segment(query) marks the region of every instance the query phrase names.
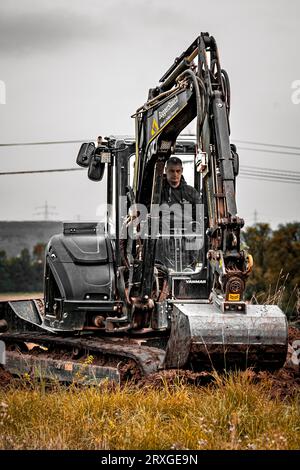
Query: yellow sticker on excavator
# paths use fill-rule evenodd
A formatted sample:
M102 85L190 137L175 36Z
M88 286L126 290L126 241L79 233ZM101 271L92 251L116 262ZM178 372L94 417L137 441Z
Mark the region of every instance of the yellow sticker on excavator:
M156 134L155 133L159 130L159 127L156 119L154 117L152 123L151 134L152 136Z
M240 299L240 294L235 294L229 293L228 300L231 301L239 301Z

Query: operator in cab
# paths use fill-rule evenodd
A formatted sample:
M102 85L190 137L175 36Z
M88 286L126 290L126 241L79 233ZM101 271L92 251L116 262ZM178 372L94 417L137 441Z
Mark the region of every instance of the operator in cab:
M176 272L189 272L194 271L199 257L199 249L191 249L191 241L195 241L195 234L197 217L196 212L200 207L201 202L200 195L196 189L186 183L183 174L183 165L181 159L175 156L171 156L166 163L165 173L163 181L161 197L160 226L160 231L161 237L157 244L156 255L156 259L162 263L168 268Z
M190 203L194 205L201 203L200 199L200 195L196 189L188 185L185 180L183 174L183 166L182 161L178 157L172 156L167 160L165 173L166 173L163 184L161 202L163 203L167 203L168 205Z

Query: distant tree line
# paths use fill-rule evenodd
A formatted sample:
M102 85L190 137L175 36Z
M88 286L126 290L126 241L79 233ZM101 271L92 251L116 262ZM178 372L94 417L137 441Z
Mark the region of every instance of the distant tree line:
M300 222L295 222L283 225L279 225L277 229L272 231L268 223L259 223L247 228L243 234L246 247L252 255L254 259L254 264L253 271L249 277L247 284L246 295L247 299L252 299L253 302L278 304L288 315L300 315Z
M246 299L253 302L278 304L287 314L300 314L300 221L279 226L276 230L272 230L268 224L260 223L247 227L243 233L243 240L244 248L254 257L254 265L253 270L247 282ZM7 258L5 251L0 251L0 292L24 292L41 291L43 287L43 277L45 245L40 243L35 246L32 255L25 248L18 257Z
M11 292L28 292L41 291L43 288L43 280L44 260L45 244L39 243L34 247L32 255L27 248L22 250L20 256L8 258L5 251L0 250L0 293Z

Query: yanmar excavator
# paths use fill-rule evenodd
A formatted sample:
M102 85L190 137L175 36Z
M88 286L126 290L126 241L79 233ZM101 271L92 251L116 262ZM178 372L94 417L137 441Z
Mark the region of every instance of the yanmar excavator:
M287 352L287 322L284 314L276 305L251 305L244 301L245 286L253 264L252 256L242 248L240 234L245 221L237 213L235 182L239 169L239 159L235 145L230 143L230 87L227 73L221 68L215 39L207 33L202 34L178 57L160 80L159 85L149 90L148 101L135 112L135 138L119 137L99 138L97 146L92 142L82 144L77 159L78 165L88 168L88 177L94 181L106 180L107 217L99 223L64 223L63 233L50 239L46 253L44 298L2 303L1 314L2 339L7 347L7 368L13 372L25 372L38 367L45 376L52 375L68 381L85 362L87 377L97 380L106 377L117 381L132 374L138 377L164 369L185 368L189 369L240 367L279 368L284 364ZM166 161L174 155L181 158L186 179L198 192L201 203L189 213L191 217L175 226L172 207L168 233L162 230L165 214L160 205ZM179 135L196 118L196 137ZM181 201L179 212L183 213L189 205Z

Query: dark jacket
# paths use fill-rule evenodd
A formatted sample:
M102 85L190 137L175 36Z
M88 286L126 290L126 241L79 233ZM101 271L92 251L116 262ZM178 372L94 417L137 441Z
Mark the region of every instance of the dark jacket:
M187 184L183 176L182 175L180 185L176 188L172 188L169 184L167 180L166 176L164 176L161 199L161 203L167 203L168 205L177 204L182 204L186 203L199 204L201 203L199 194L197 190L191 186Z
M167 204L170 207L174 205L175 210L171 212L162 210L161 215L160 228L164 227L164 230L168 230L168 217L170 217L170 226L184 226L189 226L189 222L198 221L201 213L199 212L201 203L200 196L197 190L187 184L183 176L182 175L180 185L176 188L170 187L165 174L164 176L161 197L161 205ZM192 204L192 212L189 212L187 206Z
M176 245L176 241L172 236L174 228L177 234L180 234L180 228L183 229L182 234L186 235L193 230L192 222L200 220L196 216L199 212L196 206L201 204L200 196L197 190L187 184L182 175L180 185L176 188L172 188L169 184L165 174L164 176L161 195L161 206L165 205L170 206L165 208L161 207L159 231L162 235L169 235L158 240L156 248L156 259L169 268L178 271L179 269L177 264L179 261ZM191 248L186 248L187 239L183 238L181 242L182 252L181 257L184 270L189 267L193 269L193 264L199 256L199 250L197 250L197 256ZM187 206L192 204L192 213L187 213ZM174 209L170 208L174 205Z

